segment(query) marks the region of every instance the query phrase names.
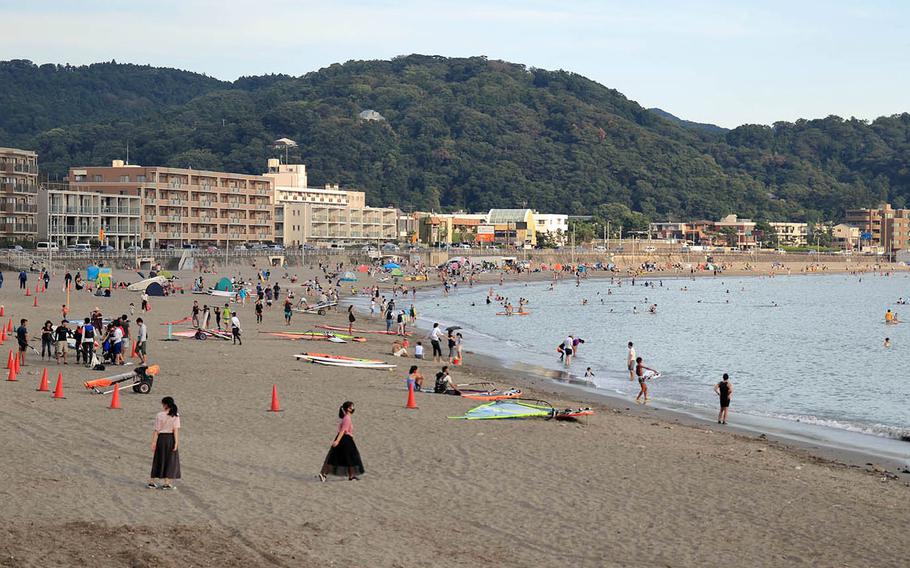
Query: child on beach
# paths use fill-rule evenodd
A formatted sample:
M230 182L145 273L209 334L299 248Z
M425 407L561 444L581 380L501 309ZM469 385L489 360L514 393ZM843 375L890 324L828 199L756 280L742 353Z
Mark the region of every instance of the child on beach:
M423 359L424 357L424 349L422 343L423 342L418 341L415 346L414 353L414 357L417 359Z
M657 374L657 371L648 367L644 366L642 357L636 357L636 363L635 372L637 376L640 387L640 391L635 400L639 404L641 397L644 397L643 403L648 403L647 385L646 381L653 375L647 377L643 375L645 370L651 371L653 374Z

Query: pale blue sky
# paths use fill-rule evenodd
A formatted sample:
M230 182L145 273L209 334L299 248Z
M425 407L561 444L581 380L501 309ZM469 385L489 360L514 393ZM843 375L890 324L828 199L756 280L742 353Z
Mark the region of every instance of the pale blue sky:
M348 1L274 0L244 1L219 0L45 1L0 0L0 59L24 58L39 62L82 64L110 60L183 68L230 80L239 76L277 72L299 75L333 63L354 59L382 59L412 53L458 56L483 55L542 68L574 71L616 89L645 106L658 106L683 118L729 126L838 115L868 118L910 110L910 1L890 0L721 1L523 0L371 0Z

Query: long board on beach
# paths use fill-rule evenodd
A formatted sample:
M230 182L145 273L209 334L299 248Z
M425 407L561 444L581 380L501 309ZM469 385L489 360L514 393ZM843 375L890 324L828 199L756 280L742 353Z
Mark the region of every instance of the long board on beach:
M371 330L353 329L352 332L357 333L382 334L383 335L402 335L397 333L395 331L375 330ZM348 328L343 326L323 325L316 325L317 328L335 331L347 332ZM413 335L410 331L403 334L403 335L407 336Z

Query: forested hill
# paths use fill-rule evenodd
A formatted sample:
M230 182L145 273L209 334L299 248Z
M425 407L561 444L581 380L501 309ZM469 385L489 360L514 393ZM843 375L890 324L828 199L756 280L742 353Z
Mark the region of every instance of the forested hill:
M300 145L290 158L307 163L312 186L330 182L366 190L370 204L434 210L527 206L550 212L611 215L630 209L653 219L703 217L714 218L731 212L768 220L835 218L848 206L872 205L885 198L902 205L910 194L910 114L881 118L872 123L837 118L741 127L722 133L694 129L645 109L614 90L569 72L541 70L484 58L450 58L415 55L384 61L359 61L337 64L298 78L283 76L248 77L229 83L182 71L111 63L82 67L36 66L20 61L0 64L0 144L36 148L43 172L61 176L70 165L104 164L123 156L128 142L133 163L257 173L263 170L266 159L277 154L270 144L279 137L292 138ZM370 109L380 113L381 120L361 120L359 112Z

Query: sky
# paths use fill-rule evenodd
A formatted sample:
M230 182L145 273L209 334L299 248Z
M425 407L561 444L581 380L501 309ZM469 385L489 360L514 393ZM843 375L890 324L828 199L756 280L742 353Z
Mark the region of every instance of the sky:
M483 55L533 67L573 71L617 90L646 107L659 107L685 119L727 126L835 115L868 119L910 110L910 0L788 0L723 1L605 0L321 0L219 0L0 0L0 60L28 59L38 63L85 64L109 60L187 69L226 80L268 73L301 75L335 63L356 59L383 59L414 53L453 56Z

